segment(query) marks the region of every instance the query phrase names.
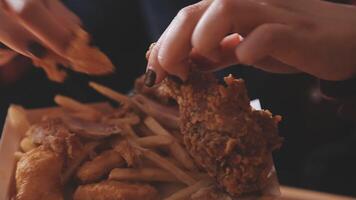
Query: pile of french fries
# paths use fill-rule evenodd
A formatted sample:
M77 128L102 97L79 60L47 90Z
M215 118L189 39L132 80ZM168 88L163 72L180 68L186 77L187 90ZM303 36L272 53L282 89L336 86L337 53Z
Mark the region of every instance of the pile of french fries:
M132 98L99 84L91 82L89 85L98 92L114 101L118 102L120 106L116 108L112 107L108 111L104 111L96 107L86 104L84 104L66 96L58 95L53 100L62 108L60 112L53 113L48 115L59 115L66 114L83 120L99 122L104 119L106 123L116 125L122 129L120 136L115 136L109 137L110 142L106 143L107 147L103 150L97 150L98 146L103 145L103 140L92 140L84 145L85 151L77 158L76 162L69 167L62 175L62 182L69 185L72 180L79 179L80 184L85 184L99 182L105 180L111 180L137 183L138 182L147 183L155 187L161 195L161 199L169 200L190 199L191 195L203 188L211 186L213 182L206 173L200 171L184 147L181 137L172 131L176 132L179 130L170 130L157 121L154 117L147 115L140 102L136 101ZM20 158L25 153L37 147L29 137L25 136L21 141L20 146L21 151L16 153L16 157ZM30 127L30 123L21 117L25 125L25 129ZM17 114L25 111L17 108L14 113ZM121 113L125 113L115 116L115 113Z

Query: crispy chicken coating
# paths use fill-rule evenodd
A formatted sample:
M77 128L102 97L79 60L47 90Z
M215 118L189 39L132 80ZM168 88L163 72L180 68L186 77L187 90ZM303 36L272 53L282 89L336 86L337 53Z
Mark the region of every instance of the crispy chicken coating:
M83 146L79 138L72 133L69 132L61 120L57 119L48 119L31 126L31 127L26 134L31 138L34 144L40 145L40 146L24 154L18 162L16 172L16 187L17 191L16 200L44 200L51 199L55 200L63 199L63 185L71 176L84 152Z
M225 78L225 82L227 86L220 85L212 74L204 74L192 72L188 80L184 83L180 83L176 82L172 79L166 79L159 89L164 93L175 99L179 105L181 125L180 126L184 139L185 145L191 155L200 166L207 171L210 176L216 179L217 185L231 195L236 197L249 193L261 191L266 186L269 173L272 167L271 152L280 146L282 141L278 134L278 129L277 125L281 118L280 116L274 116L268 111L258 111L254 110L250 107L249 100L245 86L244 81L235 79L231 75Z
M146 184L132 184L114 181L103 181L103 182L92 184L79 186L76 191L74 195L74 200L135 200L139 199L150 200L155 200L159 199L157 191L153 187Z
M47 146L40 146L28 152L18 161L16 173L16 187L17 191L16 200L63 200L62 188L60 176L63 165L63 157L55 152Z
M113 150L108 150L95 157L93 160L85 162L79 169L77 173L77 177L83 182L87 183L89 182L93 182L98 180L109 173L113 168L119 167L125 164L125 160L121 157L119 153Z

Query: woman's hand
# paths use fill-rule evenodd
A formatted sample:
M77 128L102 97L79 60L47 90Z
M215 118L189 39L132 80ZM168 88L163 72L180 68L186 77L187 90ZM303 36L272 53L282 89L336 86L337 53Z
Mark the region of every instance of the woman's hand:
M349 78L355 75L356 67L356 7L325 2L318 0L300 0L296 1L276 0L206 0L182 9L159 39L148 55L148 73L156 74L156 83L160 82L167 74L175 75L184 80L187 76L190 67L195 66L204 71L211 70L217 70L230 65L239 63L254 66L266 71L282 73L305 72L325 80L341 80Z
M59 60L63 59L62 56L65 50L73 36L73 32L81 23L78 17L76 16L57 0L2 0L0 3L0 42L2 43L14 51L27 57L40 59L45 57L50 56ZM8 50L2 50L4 56L0 58L0 63L5 64L13 54L7 54Z

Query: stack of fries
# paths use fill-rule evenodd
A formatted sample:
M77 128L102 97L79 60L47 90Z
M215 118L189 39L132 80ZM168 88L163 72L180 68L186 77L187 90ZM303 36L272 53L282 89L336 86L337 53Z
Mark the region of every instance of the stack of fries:
M131 98L96 83L90 83L91 87L103 95L119 103L120 106L116 108L111 107L108 112L89 105L87 105L65 96L57 95L54 100L62 108L59 112L49 113L47 117L59 117L65 119L78 119L86 122L103 123L119 127L121 131L119 134L113 134L113 129L106 133L105 130L99 135L88 134L88 139L83 148L85 149L67 169L61 174L63 186L71 185L78 182L77 188L84 185L96 183L106 180L113 181L118 181L128 183L143 183L148 184L155 188L160 195L160 199L172 200L185 199L190 199L191 195L203 188L213 185L213 182L206 173L201 172L196 166L194 162L183 146L182 139L172 132L178 130L172 130L161 124L152 116L147 115L145 108ZM15 154L19 159L26 153L38 147L28 135L22 139L20 146L21 150ZM18 112L26 112L18 108L16 118L21 118L25 125L25 129L30 127L29 122L22 118L26 115L19 115Z

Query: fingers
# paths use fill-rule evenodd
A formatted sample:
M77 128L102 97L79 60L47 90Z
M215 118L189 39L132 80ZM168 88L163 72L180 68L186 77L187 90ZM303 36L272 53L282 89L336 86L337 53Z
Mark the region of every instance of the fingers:
M286 64L271 57L268 57L261 60L254 64L254 67L261 69L268 72L274 73L287 74L298 73L301 71L297 69L290 65Z
M294 73L299 71L296 68L283 62L283 58L287 58L294 54L292 48L288 46L291 41L301 41L290 27L282 24L288 24L293 25L299 23L299 19L290 13L290 9L286 9L289 3L284 1L262 0L251 1L241 0L221 0L219 1L214 1L201 18L194 31L192 37L192 44L197 53L213 61L207 71L213 71L221 69L232 64L241 63L241 64L252 65L263 70L276 73ZM241 43L241 39L234 42L228 42L226 47L226 41L229 41L229 37L225 37L232 32L246 37ZM276 58L281 58L281 60L275 59Z
M9 62L18 55L17 53L9 49L0 49L0 67L8 63Z
M298 71L295 68L273 58L275 55L288 54L288 49L293 52L293 48L287 48L291 40L295 41L296 39L293 29L286 25L276 24L263 24L258 27L254 30L244 39L242 43L238 45L235 52L236 56L240 63L248 65L253 65L263 70L276 73L294 73Z
M281 47L288 45L288 41L292 38L293 33L292 29L288 26L279 24L263 24L252 31L236 49L236 55L239 61L244 64L251 65L255 64L258 61L274 53L280 49L285 49Z
M218 61L214 61L201 55L194 49L193 50L190 55L190 58L193 64L193 67L198 69L198 70L207 72L210 71L215 71L220 70L224 68L238 63L238 61L235 54L235 50L238 44L240 44L242 40L241 36L235 33L228 36L223 39L220 44L219 59Z
M290 8L288 2L281 0L255 0L251 1L241 0L218 0L214 1L204 1L181 10L160 39L158 43L153 49L149 57L149 68L157 70L157 84L164 78L165 72L179 76L182 80L186 79L189 67L192 65L204 71L214 71L233 64L241 63L251 65L255 65L268 71L279 72L283 73L296 72L295 68L285 64L283 58L288 57L288 52L281 52L281 50L289 50L288 46L289 39L295 39L290 29L282 24L297 24L301 21ZM241 36L246 37L243 41ZM273 59L278 57L283 59Z
M202 11L205 5L207 6L211 1L207 0L194 5L188 9L183 9L178 15L171 23L154 46L150 50L148 55L148 61L146 77L145 82L147 86L151 86L155 83L159 83L169 74L176 75L182 80L186 79L188 71L188 57L191 50L190 37L195 25L199 19L199 13L195 14L195 21L189 21L188 16L192 16L194 12L201 12L200 16L203 11ZM187 11L190 14L186 14Z
M0 30L0 41L10 48L17 52L18 52L28 57L43 55L46 52L35 52L31 51L31 45L38 43L39 45L39 41L29 32L24 28L18 24L16 23L15 19L9 17L4 13L0 10L0 23L2 28Z
M197 25L192 36L192 43L194 48L202 55L216 61L221 60L221 41L228 35L232 33L237 33L244 37L247 35L257 27L266 23L283 23L286 21L292 21L293 15L289 14L289 12L284 9L276 7L270 3L273 1L264 1L258 0L254 1L238 0L222 0L218 1L214 1L204 14Z
M160 47L162 40L164 40L165 33L164 35L164 32L158 41L157 41L153 47L149 50L148 59L147 69L144 82L146 86L151 87L155 84L161 82L167 74L163 69L158 60L158 51Z
M212 1L202 1L202 2L183 8L178 14L172 22L166 32L164 40L159 47L158 52L158 60L161 67L170 74L176 75L182 79L182 80L186 80L189 69L189 54L192 48L191 41L191 36L197 23L204 12L208 7Z
M58 15L54 15L46 6L45 1L35 0L24 0L20 2L16 0L5 0L8 8L11 12L26 29L33 34L46 46L62 56L68 44L72 37L72 32L71 27L67 27L59 20ZM57 7L61 7L55 3L50 3L47 5L50 8ZM64 20L66 24L69 24L68 19ZM66 17L61 17L62 20ZM63 12L63 9L60 10Z
M218 51L219 51L221 42L232 30L232 12L226 6L225 0L223 1L214 1L207 10L202 17L196 27L191 37L192 43L195 50L200 54L216 62L218 62L220 59Z
M47 8L57 20L57 21L61 22L64 26L70 28L68 29L74 30L77 26L81 25L81 21L79 17L77 16L67 8L58 0L46 0L47 4L46 2L45 5Z

